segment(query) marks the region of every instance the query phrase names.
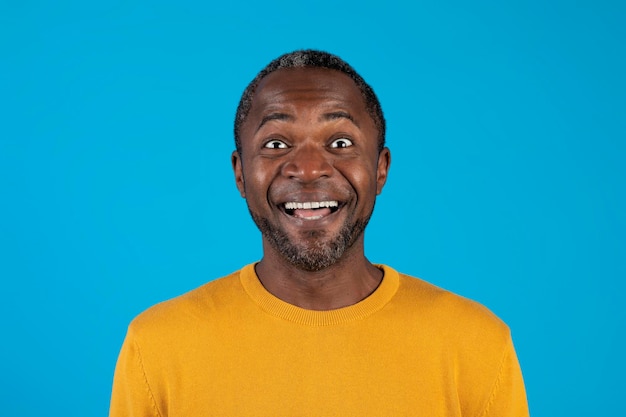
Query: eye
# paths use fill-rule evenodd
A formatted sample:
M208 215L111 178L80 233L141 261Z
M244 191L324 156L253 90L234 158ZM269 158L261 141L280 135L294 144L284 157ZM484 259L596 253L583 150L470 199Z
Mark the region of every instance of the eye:
M333 148L345 148L349 147L353 145L353 143L350 139L344 138L339 138L331 142L330 147Z
M287 146L283 141L274 139L267 142L264 146L264 148L275 149L285 149L288 147Z

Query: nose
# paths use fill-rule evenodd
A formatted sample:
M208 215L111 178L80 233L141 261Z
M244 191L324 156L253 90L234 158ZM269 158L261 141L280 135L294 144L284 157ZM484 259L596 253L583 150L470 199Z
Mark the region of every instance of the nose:
M313 182L324 177L331 177L333 170L331 162L326 154L325 149L316 147L313 145L308 145L295 150L291 152L290 159L282 166L282 175L288 178L297 180L303 182Z

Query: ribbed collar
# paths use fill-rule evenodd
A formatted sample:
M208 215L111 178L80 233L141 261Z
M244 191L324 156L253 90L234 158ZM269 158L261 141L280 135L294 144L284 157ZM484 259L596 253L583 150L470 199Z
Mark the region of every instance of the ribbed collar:
M313 326L327 326L345 323L365 318L384 307L391 299L397 291L399 284L399 275L395 270L385 265L376 265L384 271L383 280L374 292L363 300L353 305L333 310L321 311L304 309L288 303L276 297L265 289L255 273L254 263L244 267L240 272L240 280L245 290L254 302L266 312L272 315L295 323Z

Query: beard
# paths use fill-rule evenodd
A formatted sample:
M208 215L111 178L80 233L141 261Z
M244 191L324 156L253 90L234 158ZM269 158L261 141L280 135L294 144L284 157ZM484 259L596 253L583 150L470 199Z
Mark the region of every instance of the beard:
M343 255L358 239L364 231L372 214L373 210L364 218L357 219L353 221L347 220L335 237L331 237L324 231L309 231L299 241L295 241L282 229L269 220L255 213L248 208L253 220L267 241L292 265L299 269L311 272L323 270L337 262Z

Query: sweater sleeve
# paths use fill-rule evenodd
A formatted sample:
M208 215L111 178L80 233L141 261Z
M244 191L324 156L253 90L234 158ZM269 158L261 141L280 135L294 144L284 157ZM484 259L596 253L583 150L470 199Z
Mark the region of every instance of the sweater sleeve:
M489 399L483 412L479 417L529 417L529 413L525 389L522 375L518 360L513 345L512 340L509 338L503 357L498 376L495 382Z
M111 400L110 405L109 417L162 417L158 410L146 376L139 347L129 331L124 342L119 355L115 370Z

